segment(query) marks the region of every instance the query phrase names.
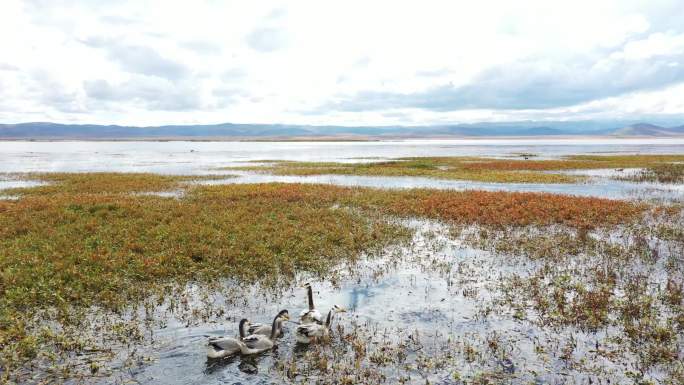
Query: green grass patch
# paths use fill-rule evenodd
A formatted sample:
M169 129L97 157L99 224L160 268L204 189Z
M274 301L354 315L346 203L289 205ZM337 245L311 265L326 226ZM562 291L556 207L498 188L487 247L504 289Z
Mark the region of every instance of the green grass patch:
M571 156L558 160L541 160L501 159L474 157L440 157L406 158L391 161L368 163L310 162L278 161L268 161L266 165L229 168L240 170L269 172L279 175L297 175L301 176L333 174L340 175L397 176L425 177L456 180L467 180L485 182L520 183L574 183L582 181L585 177L549 173L549 171L557 171L577 169L627 168L659 166L674 162L684 162L684 155L621 155L619 156Z

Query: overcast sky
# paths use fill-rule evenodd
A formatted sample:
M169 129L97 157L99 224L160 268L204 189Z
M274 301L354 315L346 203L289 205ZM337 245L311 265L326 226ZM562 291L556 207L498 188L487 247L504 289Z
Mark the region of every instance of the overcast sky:
M1 0L0 5L0 123L39 121L144 125L229 122L364 125L391 124L423 124L534 119L544 120L681 118L684 114L684 0L466 1L218 1L121 1Z

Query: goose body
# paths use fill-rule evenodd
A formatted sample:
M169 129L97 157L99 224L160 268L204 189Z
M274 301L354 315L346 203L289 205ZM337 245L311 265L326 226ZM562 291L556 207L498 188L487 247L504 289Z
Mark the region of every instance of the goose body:
M312 288L310 283L307 283L303 286L307 289L308 309L303 310L300 314L300 324L310 324L315 323L321 325L323 324L323 318L320 312L315 308L313 298L313 293Z
M248 336L243 339L242 344L240 348L241 353L247 355L253 354L257 354L269 350L275 346L275 341L267 336L259 334L254 334Z
M221 358L236 354L242 351L244 343L241 341L245 336L245 330L249 322L247 319L242 319L239 324L239 337L224 336L216 337L210 337L207 346L207 358Z
M295 332L295 337L297 342L300 343L308 344L315 340L329 335L329 328L324 325L314 323L305 324L298 326Z
M321 314L316 308L311 311L307 310L303 310L300 314L300 324L314 324L323 325L323 319Z
M245 355L256 354L272 349L275 345L275 338L280 324L289 319L288 310L282 310L274 319L270 329L270 335L256 334L251 334L243 338L241 342L240 349L241 353Z
M334 314L347 311L346 310L336 305L328 312L325 324L313 323L302 324L296 328L295 335L296 341L299 343L308 344L323 337L329 336L332 319Z
M221 358L236 354L241 352L243 348L244 343L240 339L233 337L227 337L218 337L210 339L208 344L207 353L207 358Z
M272 327L271 325L259 323L254 323L249 326L247 330L248 335L253 335L258 334L256 335L270 336ZM274 337L277 338L283 336L283 330L282 325L285 320L279 319L276 325L276 332Z

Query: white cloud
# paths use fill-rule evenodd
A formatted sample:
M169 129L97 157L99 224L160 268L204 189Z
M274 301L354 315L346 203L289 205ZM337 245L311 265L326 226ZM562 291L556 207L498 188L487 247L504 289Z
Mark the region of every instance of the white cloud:
M530 119L565 119L655 116L661 114L684 115L681 85L684 81L684 5L681 1L581 0L570 2L485 0L480 2L310 1L225 2L221 1L76 1L3 0L0 9L0 121L9 122L44 120L130 124L241 122L332 124L420 124L485 120ZM357 108L341 108L341 102L356 103Z

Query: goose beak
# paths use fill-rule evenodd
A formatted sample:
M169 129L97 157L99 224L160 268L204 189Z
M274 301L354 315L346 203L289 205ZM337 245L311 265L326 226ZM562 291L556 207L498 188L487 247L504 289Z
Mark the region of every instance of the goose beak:
M282 317L284 320L289 321L290 319L289 314L284 314Z
M338 312L343 313L343 312L347 312L347 309L343 307L339 306L338 307Z

